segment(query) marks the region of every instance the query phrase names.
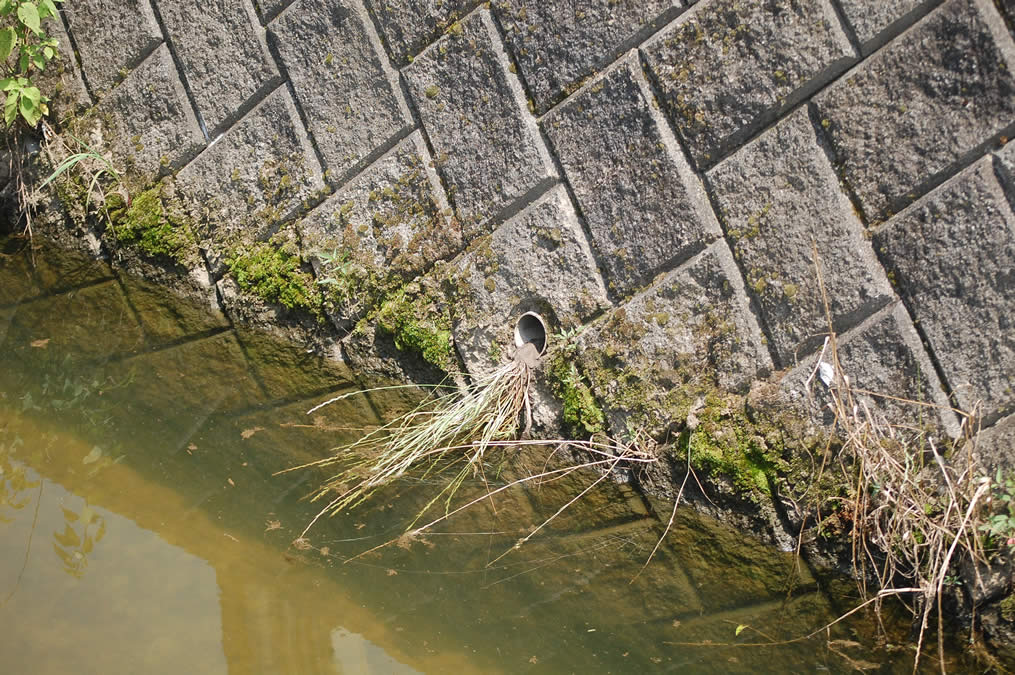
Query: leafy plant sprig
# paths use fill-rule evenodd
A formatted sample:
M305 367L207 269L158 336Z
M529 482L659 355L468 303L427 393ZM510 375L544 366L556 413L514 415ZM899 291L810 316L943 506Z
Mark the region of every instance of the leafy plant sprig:
M57 16L56 3L64 0L0 0L0 74L4 75L0 81L0 90L6 93L3 116L5 125L10 128L20 116L29 127L35 127L43 115L48 114L48 97L44 96L32 80L33 72L44 70L49 61L57 55L58 41L46 33L42 26L43 20Z

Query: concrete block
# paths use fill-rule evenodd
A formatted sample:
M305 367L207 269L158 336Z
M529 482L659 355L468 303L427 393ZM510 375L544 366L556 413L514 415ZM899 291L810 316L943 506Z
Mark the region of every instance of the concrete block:
M680 0L645 0L633 3L619 3L614 0L583 0L577 3L572 0L500 0L494 6L504 32L505 42L512 53L532 99L537 113L541 114L580 86L582 80L624 50L633 46L676 16L682 6Z
M591 232L595 250L609 274L609 287L618 296L627 296L650 281L662 269L692 255L721 233L699 179L693 174L667 125L651 104L652 97L634 53L615 68L543 118L541 124L554 147Z
M558 186L501 226L491 236L489 242L471 251L458 263L470 287L469 296L458 310L459 319L454 330L456 344L467 367L474 372L496 365L514 353L513 331L517 318L526 311L538 311L549 324L551 333L558 326L572 328L585 322L598 312L609 305L603 285L572 206L563 187Z
M313 152L288 91L282 86L178 173L178 184L192 197L196 217L203 225L196 234L202 239L224 244L243 237L247 241L268 236L283 221L293 216L302 203L323 186L320 167Z
M979 400L983 405L982 413L988 422L1015 410L1015 257L1015 216L995 177L991 157L986 157L908 208L876 232L874 242L926 339L960 407L969 411Z
M392 59L396 65L400 67L412 62L414 56L418 55L425 46L437 40L444 31L456 21L468 14L475 7L480 4L480 0L446 0L422 3L415 0L366 0L368 10L377 22L383 35Z
M716 166L708 174L734 255L742 267L749 289L757 299L780 367L789 367L822 344L822 337L829 331L824 303L815 270L814 249L816 245L834 328L838 333L850 328L892 300L892 290L881 268L823 149L819 145L806 108L800 109Z
M1015 143L1009 142L994 154L996 161L996 169L1010 202L1015 206Z
M449 197L464 220L478 222L487 220L515 202L544 188L556 174L550 157L540 138L534 119L525 110L524 95L515 76L509 72L509 65L488 11L480 10L469 16L403 70L418 111L436 154L436 162L448 185Z
M264 42L263 31L249 0L174 0L158 4L162 20L183 69L183 75L194 97L198 111L210 138L217 137L251 105L282 80Z
M839 0L843 15L853 31L864 55L870 53L883 44L887 39L912 22L933 1L923 0L897 0L893 2L873 3L866 0Z
M133 68L157 45L164 39L148 0L81 0L63 8L62 14L66 18L78 49L85 78L94 93L112 88L119 79L121 71Z
M167 47L162 44L118 86L102 99L98 107L100 117L107 116L112 119L115 130L107 139L116 158L124 162L129 173L147 183L158 176L180 168L204 147L205 141Z
M336 317L340 321L356 320L377 298L371 293L394 278L408 281L438 260L451 257L464 249L465 237L457 221L447 217L448 205L440 183L433 169L421 133L414 132L301 220L299 226L304 257L312 263L320 279L331 278Z
M72 44L61 19L57 18L43 21L43 27L48 35L58 40L57 56L48 63L44 71L35 73L32 78L40 90L51 97L49 105L52 118L59 120L64 120L76 112L78 108L91 106L92 100L82 78Z
M365 158L411 128L411 117L397 83L397 77L374 47L379 47L368 18L357 3L347 0L298 0L268 26L268 39L280 56L329 175L337 181Z
M942 180L957 164L1012 125L1015 115L1015 46L989 0L949 0L883 49L870 57L815 98L823 127L827 130L842 174L855 193L868 220L879 221L904 208L921 191Z
M989 475L999 469L1003 471L1011 471L1015 466L1015 415L1010 415L988 428L982 430L976 437L976 453L981 465L985 468Z
M845 69L856 58L852 46L840 28L838 18L827 0L779 1L766 3L719 0L699 3L679 17L670 27L642 48L663 95L665 106L699 168L709 167L761 127Z
M855 392L856 403L866 405L877 421L912 430L935 430L956 438L959 426L933 366L903 305L894 303L852 330L837 337L838 362L851 387L868 393ZM780 385L788 400L808 410L815 420L828 425L833 423L834 417L828 407L830 400L827 389L815 372L819 358L829 364L833 363L832 355L827 350L808 359L783 378Z
M261 19L261 23L266 23L274 18L284 9L294 1L292 0L253 0L254 6Z
M594 332L583 336L582 342L600 352L609 363L601 363L589 373L594 389L604 402L613 427L623 431L628 414L648 417L635 422L654 432L663 431L672 424L682 424L685 419L671 419L675 407L668 405L667 397L695 397L698 392L717 387L722 390L746 392L752 380L769 372L773 366L759 328L749 306L740 274L725 242L721 239L684 265L666 275L651 288L618 309ZM641 395L629 397L623 389L633 380Z

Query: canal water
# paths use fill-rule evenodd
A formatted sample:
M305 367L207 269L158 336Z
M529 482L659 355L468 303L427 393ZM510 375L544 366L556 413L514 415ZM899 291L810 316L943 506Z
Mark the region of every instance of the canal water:
M407 405L400 390L356 395L306 415L318 403L367 384L345 367L231 324L199 303L178 300L156 287L117 275L108 267L59 250L37 250L33 262L16 242L7 241L0 257L0 656L4 673L706 673L911 672L913 655L906 624L886 621L887 634L863 611L806 640L801 639L852 608L851 581L818 574L798 559L683 509L651 563L643 565L665 528L670 505L650 503L626 486L606 480L516 551L512 545L596 479L590 474L503 491L413 539L399 538L418 510L441 488L430 478L410 477L351 512L319 521L303 535L320 506L305 499L328 475L319 470L280 471L321 457ZM551 450L532 449L488 467L486 481L464 486L457 498L464 501L520 474L552 466ZM954 653L948 657L956 673L967 667Z

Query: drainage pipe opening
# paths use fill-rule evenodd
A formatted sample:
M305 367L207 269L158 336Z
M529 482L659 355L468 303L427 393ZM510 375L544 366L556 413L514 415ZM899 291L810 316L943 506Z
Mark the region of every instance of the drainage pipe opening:
M547 332L545 323L540 315L534 312L526 312L520 316L515 326L514 336L516 347L521 347L526 344L532 344L536 349L539 355L542 355L545 351L547 343Z

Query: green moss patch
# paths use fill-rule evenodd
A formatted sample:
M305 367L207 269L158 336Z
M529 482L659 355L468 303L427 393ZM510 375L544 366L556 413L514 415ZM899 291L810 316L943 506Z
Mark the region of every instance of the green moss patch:
M163 199L161 187L157 185L136 195L126 204L118 194L109 195L106 205L110 220L110 232L114 240L120 244L135 246L149 256L171 260L182 264L196 253L196 246L192 232L178 205L169 208Z
M455 360L450 315L435 302L427 298L418 283L412 283L388 295L381 303L374 316L378 327L393 337L394 343L399 350L417 352L427 362L446 372L454 370Z
M252 244L239 246L226 258L226 265L240 287L270 303L279 304L291 310L304 310L319 318L323 316L321 294L311 273L303 269L300 257L268 242L257 242Z

